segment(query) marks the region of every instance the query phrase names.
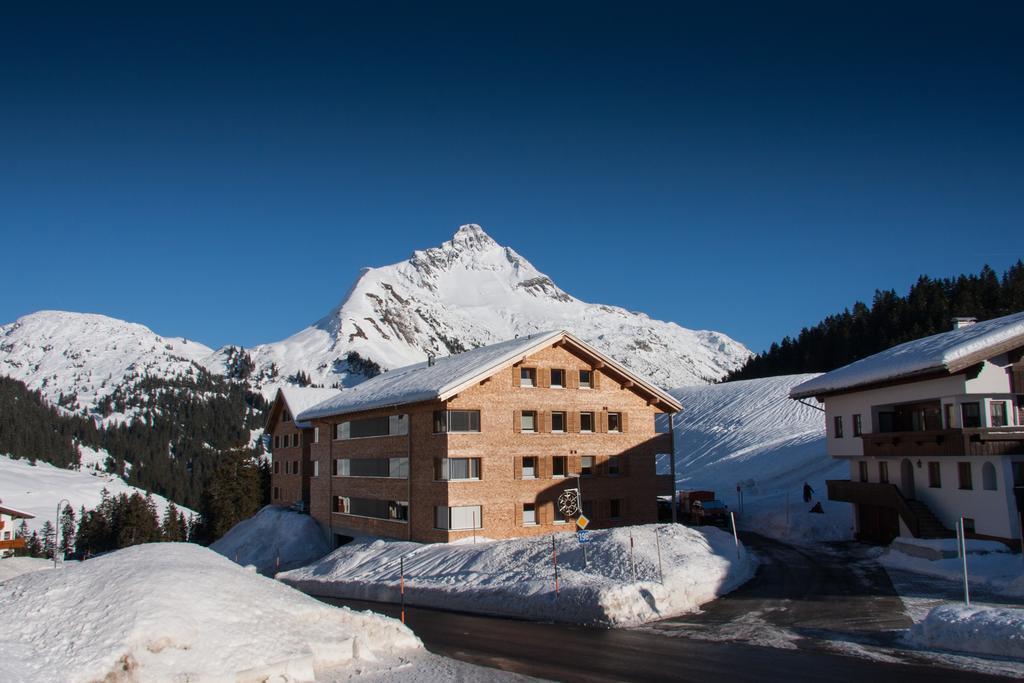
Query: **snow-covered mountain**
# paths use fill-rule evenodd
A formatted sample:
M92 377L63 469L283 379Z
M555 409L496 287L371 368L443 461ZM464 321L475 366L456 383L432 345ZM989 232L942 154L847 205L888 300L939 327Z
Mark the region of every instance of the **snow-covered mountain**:
M203 370L195 363L211 358L213 351L205 345L180 338L161 337L145 326L100 315L57 311L41 311L23 317L12 323L0 325L0 373L22 381L31 389L40 391L49 402L74 412L95 410L100 401L118 387L130 389L132 384L148 375L162 377L194 377Z
M365 269L340 304L319 321L280 342L261 345L249 350L257 371L265 383L276 372L277 381L301 371L309 374L314 383L350 385L362 380L363 368L348 361L349 352L387 369L424 361L428 354L445 355L539 331L565 328L661 386L704 384L718 379L744 363L751 353L745 346L718 332L691 330L617 307L583 302L566 293L513 249L498 244L477 225L464 225L442 246L414 252L408 260L388 266Z

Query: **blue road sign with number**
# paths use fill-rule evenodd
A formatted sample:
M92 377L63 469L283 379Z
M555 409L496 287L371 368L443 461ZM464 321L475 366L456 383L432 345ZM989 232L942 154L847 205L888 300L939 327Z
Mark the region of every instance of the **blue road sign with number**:
M578 541L581 543L585 543L589 542L589 533L584 530L579 530L577 533Z

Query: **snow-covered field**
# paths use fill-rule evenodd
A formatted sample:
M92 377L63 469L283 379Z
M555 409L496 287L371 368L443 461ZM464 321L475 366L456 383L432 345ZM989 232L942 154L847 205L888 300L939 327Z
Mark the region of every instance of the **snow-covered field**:
M315 672L357 661L415 653L423 647L416 636L394 619L327 606L286 586L242 568L211 551L192 544L150 544L129 548L55 571L30 572L6 581L0 595L0 613L18 617L4 620L4 636L0 641L0 680L27 683L60 680L68 682L106 680L159 681L266 680L271 674L288 672L289 680L313 680Z
M739 517L739 526L775 538L795 542L852 538L853 524L852 505L827 501L825 479L849 477L846 464L829 458L826 452L824 413L788 398L789 389L817 375L803 374L733 382L707 386L681 387L670 392L683 403L684 411L677 424L676 439L680 465L676 478L680 489L712 489ZM802 501L802 483L808 482L815 491L811 505ZM821 502L825 514L808 513L814 502ZM742 487L742 506L736 489Z
M54 565L53 561L44 558L22 557L10 557L8 558L0 559L0 582L4 581L23 574L31 572L52 569Z
M58 502L66 497L76 511L83 505L88 509L98 505L102 497L102 491L105 487L111 495L138 493L145 495L146 491L129 485L119 477L90 469L74 470L61 469L39 461L33 466L28 459L16 459L0 454L0 498L4 505L35 515L35 519L28 519L29 530L39 530L47 519L54 524ZM161 515L165 511L168 500L154 493L153 498ZM178 506L187 517L195 513L190 509Z
M210 545L210 549L244 566L253 564L261 574L271 574L307 564L330 552L330 546L315 520L309 516L274 506L266 506L254 516L237 524L221 538Z
M563 622L627 626L694 611L699 606L735 589L754 575L755 562L741 545L738 554L732 536L712 527L688 528L678 525L649 525L592 531L585 565L584 546L571 534L556 534L554 550L557 556L559 590L556 596L551 536L475 543L427 544L361 537L309 566L279 574L277 578L310 594L392 602L399 601L400 561L404 557L406 598L409 604ZM634 546L633 562L630 556L630 535ZM659 571L658 542L663 574Z

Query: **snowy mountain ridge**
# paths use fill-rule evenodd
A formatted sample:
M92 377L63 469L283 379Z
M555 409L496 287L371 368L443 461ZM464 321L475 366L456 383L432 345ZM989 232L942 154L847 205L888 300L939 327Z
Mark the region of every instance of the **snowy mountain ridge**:
M720 332L691 330L617 307L583 302L567 293L513 249L498 244L477 225L465 225L440 246L417 251L400 263L363 270L342 301L320 320L284 340L244 350L230 345L216 351L191 340L162 337L145 326L95 314L42 310L0 327L0 374L11 376L42 392L46 400L71 412L93 412L119 387L130 390L142 377L195 378L204 371L243 379L270 399L279 385L295 383L300 372L317 385L350 387L366 378L376 365L385 370L424 361L428 354L445 355L545 330L565 328L660 386L703 384L720 379L750 356L749 349ZM130 411L106 416L105 421L122 422L136 415ZM245 373L238 372L241 356L247 354Z
M445 355L545 330L565 328L661 386L677 386L709 383L738 367L751 355L745 346L718 332L690 330L617 307L583 302L567 293L513 249L496 243L479 225L462 225L451 239L438 247L415 251L408 260L388 266L364 269L342 302L314 324L280 342L261 345L249 350L259 373L266 378L276 370L279 378L301 371L307 372L314 383L351 385L363 379L358 369L350 367L345 357L352 351L386 369L422 362L428 354Z

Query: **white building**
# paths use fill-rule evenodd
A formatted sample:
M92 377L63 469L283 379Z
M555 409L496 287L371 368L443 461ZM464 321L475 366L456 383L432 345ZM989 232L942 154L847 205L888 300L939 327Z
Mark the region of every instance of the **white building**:
M825 405L828 455L849 462L850 480L828 481L829 499L854 503L858 538L885 543L898 536L939 537L952 535L956 520L963 516L967 533L1020 546L1024 505L1024 312L980 323L957 318L954 330L897 346L800 384L789 393L792 399L815 397Z
M5 557L13 553L15 549L22 548L25 546L25 539L17 537L17 525L21 523L17 520L26 519L33 519L34 515L0 505L0 557Z

